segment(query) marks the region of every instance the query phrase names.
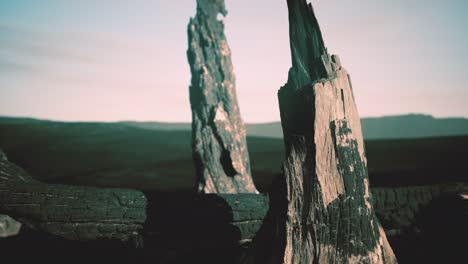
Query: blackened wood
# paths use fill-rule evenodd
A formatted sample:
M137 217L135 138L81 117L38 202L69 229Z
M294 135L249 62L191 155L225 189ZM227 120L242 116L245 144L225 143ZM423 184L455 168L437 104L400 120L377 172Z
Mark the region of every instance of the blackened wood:
M292 62L292 67L289 71L288 81L278 92L286 152L286 159L284 163L284 178L280 183L285 186L273 191L283 195L279 199L278 209L273 216L278 234L274 237L278 253L271 256L273 263L299 264L320 263L396 263L396 259L373 209L371 193L369 189L368 173L360 122L349 77L338 57L329 55L325 46L319 26L311 5L304 0L288 0Z
M224 0L198 0L195 18L190 19L188 30L189 47L187 53L189 63L192 76L190 88L190 100L192 112L192 142L193 154L196 170L196 187L199 192L206 193L257 193L251 174L250 164L246 141L246 132L244 124L241 118L237 101L235 77L231 60L231 52L224 34L224 27L223 20L218 20L227 14L225 7Z

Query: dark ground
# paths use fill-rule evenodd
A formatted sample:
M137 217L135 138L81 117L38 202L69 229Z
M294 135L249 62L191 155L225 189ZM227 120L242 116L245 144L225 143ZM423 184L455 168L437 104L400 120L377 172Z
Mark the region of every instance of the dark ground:
M36 178L49 182L114 187L138 188L146 191L167 192L185 191L192 189L193 173L189 131L161 131L145 129L112 123L64 123L31 121L16 123L0 123L0 148L6 152L10 160L24 168ZM367 140L366 145L371 187L393 187L453 182L467 182L468 136L390 140ZM421 234L392 238L390 241L401 263L465 263L466 238L461 236L467 230L459 230L460 226L466 229L467 224L462 222L466 217L466 206L454 196L434 203L419 216L423 229ZM8 256L15 256L14 263L23 263L32 256L41 261L46 258L51 262L81 263L101 258L107 262L120 263L141 263L146 259L162 259L161 263L173 263L162 261L168 256L158 256L154 250L134 250L125 246L106 243L89 245L85 243L65 242L52 237L45 240L30 230L19 236L8 240L0 239L0 248L9 252ZM273 177L279 174L283 153L283 144L281 139L249 137L248 142L254 181L261 192L268 192ZM215 250L215 255L223 256L236 253L240 248L226 250ZM187 256L210 254L214 252L206 250L197 252L188 252ZM461 255L447 256L444 252L457 252ZM458 262L449 262L454 258Z
M147 190L169 191L174 190L187 190L192 188L192 176L194 171L191 156L190 131L161 131L142 129L114 123L74 123L36 122L17 124L4 124L0 123L0 147L6 152L10 159L39 179L52 182L118 187L130 187ZM465 166L468 155L468 136L390 140L366 140L366 148L371 185L387 187L414 185L423 185L456 181L466 181L468 177ZM273 176L279 174L284 151L282 140L262 137L248 137L248 144L254 180L259 190L264 192L268 190Z

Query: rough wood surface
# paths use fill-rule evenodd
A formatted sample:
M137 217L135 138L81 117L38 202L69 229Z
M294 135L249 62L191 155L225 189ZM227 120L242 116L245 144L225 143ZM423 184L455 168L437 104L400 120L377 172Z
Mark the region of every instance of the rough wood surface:
M3 152L0 161L0 214L9 215L26 226L68 239L73 240L113 239L124 241L139 241L143 225L146 219L146 199L143 193L135 190L92 188L49 184L45 184L35 180L23 170L7 160Z
M374 199L374 208L379 219L386 231L387 235L398 235L408 231L408 229L413 229L418 227L422 212L431 207L434 202L443 199L459 197L463 198L463 195L468 193L468 183L459 182L457 183L452 183L428 185L402 187L396 188L372 188L372 192ZM455 206L454 204L447 204L446 207Z
M288 0L290 31L290 42L293 65L289 72L288 81L278 92L286 152L286 159L284 163L285 189L284 196L286 207L283 211L285 215L284 219L279 218L277 225L281 232L276 238L282 253L272 257L275 263L299 264L312 263L397 263L384 232L374 212L368 179L366 160L360 122L348 73L342 66L338 57L329 55L325 47L320 30L311 5L304 0Z
M42 183L34 179L22 169L7 160L6 156L0 150L0 236L19 231L15 219L29 228L69 240L87 241L101 239L108 239L139 243L143 242L179 248L229 247L249 242L260 228L268 208L268 196L256 194L208 194L186 193L144 193L135 190L94 188Z
M218 18L227 14L225 7L224 0L198 0L196 16L190 20L188 27L189 46L187 54L192 76L190 88L190 100L192 112L192 136L193 154L196 170L196 186L199 192L208 193L257 193L252 178L246 140L246 132L244 124L241 118L237 101L235 81L231 59L231 53L224 32L224 24Z
M12 216L0 215L0 237L7 237L2 247L8 246L14 252L24 247L42 248L46 252L47 247L63 246L69 250L64 257L78 247L92 255L104 248L124 250L121 254L127 254L126 249L110 241L96 241L104 238L116 241L137 242L139 246L144 246L144 254L155 255L151 259L170 258L180 260L190 256L195 256L199 259L205 259L207 253L211 259L224 260L228 255L234 259L231 263L243 262L243 257L257 235L267 232L270 236L274 234L268 221L269 199L267 195L247 194L198 194L193 192L175 193L145 193L147 207L138 207L138 215L146 214L146 218L132 223L134 229L128 227L127 217L122 214L112 216L103 212L113 210L120 212L125 209L115 209L117 196L97 195L97 191L107 193L106 189L85 188L55 185L53 193L42 183L35 181L21 169L4 159L0 160L0 213ZM416 228L423 228L425 223L420 223L422 214L441 196L459 196L467 193L465 183L396 188L373 188L375 209L378 216L382 218L387 233L396 236L408 234ZM35 196L34 202L44 209L38 214L27 198ZM112 190L117 193L133 193L137 191L119 190ZM14 218L25 224L19 231L20 225ZM440 214L436 210L429 218ZM69 197L80 197L79 202ZM75 244L84 240L86 244ZM56 206L61 198L60 204L65 206ZM54 225L46 224L53 221ZM38 247L37 242L43 246Z

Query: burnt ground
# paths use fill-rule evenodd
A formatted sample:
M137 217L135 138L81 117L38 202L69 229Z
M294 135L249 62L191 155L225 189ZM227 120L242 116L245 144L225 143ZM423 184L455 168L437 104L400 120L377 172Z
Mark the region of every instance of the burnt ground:
M189 131L157 131L125 126L117 124L37 122L39 123L0 124L0 148L6 152L10 160L21 166L37 178L47 182L97 186L137 188L147 191L164 192L176 192L192 189L193 171ZM454 182L467 182L468 178L465 163L468 158L468 136L393 140L366 140L366 148L371 186L391 188ZM39 261L77 263L100 259L115 263L127 263L144 262L149 259L162 263L173 263L175 256L182 260L194 262L201 260L216 263L215 256L233 259L243 250L240 246L224 249L187 250L182 254L170 249L160 254L147 244L144 249L136 249L131 246L105 242L86 243L65 241L54 237L46 237L34 231L26 229L19 237L0 239L3 259L14 258L14 263L22 263L32 258ZM467 223L466 201L456 195L435 200L417 215L417 226L389 239L400 263L463 263L467 256L464 251ZM254 179L259 191L266 192L270 189L272 178L280 173L280 166L283 155L283 142L278 139L249 137L248 141ZM206 258L210 253L213 259Z

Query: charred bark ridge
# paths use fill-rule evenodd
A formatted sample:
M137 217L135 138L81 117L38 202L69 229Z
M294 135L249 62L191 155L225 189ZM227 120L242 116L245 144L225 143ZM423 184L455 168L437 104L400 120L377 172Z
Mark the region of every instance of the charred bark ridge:
M34 181L35 188L25 185L26 190L19 195L16 182L8 187L6 180L19 182L31 181L29 176L21 169L3 159L0 163L0 213L12 216L0 215L0 237L11 237L0 241L5 252L1 257L22 263L20 256L25 248L34 248L34 255L53 263L70 262L71 255L81 252L74 263L80 263L96 258L97 252L105 262L112 258L115 263L130 263L142 256L155 263L167 263L168 258L177 263L199 260L208 263L242 263L251 241L255 236L258 243L259 236L264 239L263 244L268 244L273 238L271 221L264 221L268 210L268 196L253 194L216 194L198 195L194 193L145 194L148 206L136 208L138 216L146 214L146 219L143 224L139 221L139 228L135 232L122 230L122 225L115 225L119 220L103 216L102 212L115 210L115 204L110 198L99 201L100 209L88 208L74 212L60 224L64 232L70 227L68 235L46 225L41 225L46 221L51 221L69 213L70 208L66 206L59 206L55 208L53 200L64 196L67 190L76 188L59 185L54 186L63 196L48 197L50 205L44 205L43 200L32 201L45 207L40 216L28 211L29 202L25 202L24 197L41 197L41 192L48 191L41 182ZM397 188L373 188L375 209L384 226L394 239L411 234L413 228L422 228L425 235L432 237L433 230L439 230L441 222L427 226L427 219L447 217L438 210L428 216L424 215L435 201L444 196L453 197L466 193L466 183L441 185ZM460 222L447 224L461 236L466 233L460 232L466 219L466 213L464 218L451 218ZM140 236L144 239L144 247L135 251L128 247L128 242L140 242ZM115 228L116 232L110 235L97 235L92 233ZM279 197L277 188L271 204L279 205L274 199ZM451 208L455 205L451 202L443 204L443 208ZM71 201L64 199L60 204L72 206ZM453 242L442 240L444 246L453 246ZM83 219L100 219L101 223L91 222ZM272 263L263 257L258 263ZM444 252L457 252L451 247L449 251L438 248ZM83 193L96 189L82 188ZM275 256L273 252L268 252L268 258ZM24 228L17 222L13 218L20 220ZM83 198L83 203L88 204L87 198ZM124 190L112 190L118 194ZM274 216L282 216L276 211ZM78 217L83 217L82 221L77 221ZM129 256L133 261L125 261ZM455 208L459 211L467 208ZM270 237L262 236L266 232ZM267 218L271 218L272 210ZM448 253L453 259L457 258ZM89 229L83 226L94 227ZM122 244L118 241L127 242Z
M0 209L0 214L8 215L25 225L31 228L60 237L71 240L78 240L83 241L101 239L108 239L139 243L141 239L141 231L146 218L146 198L142 192L134 190L91 188L85 187L45 184L35 180L23 170L7 160L6 156L0 151Z
M279 90L278 94L286 151L286 159L283 165L284 173L284 201L285 208L280 211L285 213L285 218L278 218L277 227L282 235L276 237L282 253L273 258L274 263L397 263L373 209L372 198L369 188L366 160L359 116L356 107L349 76L336 55L330 56L325 47L319 26L311 5L304 0L288 0L290 31L290 45L292 57L292 67L289 71L288 82Z
M204 193L257 193L251 175L250 164L247 147L245 127L240 115L235 88L235 79L231 59L231 53L224 32L224 23L218 18L227 14L223 0L197 0L197 11L195 17L190 20L188 27L189 48L187 54L192 76L190 88L190 100L192 112L192 134L193 154L196 170L196 183L198 191Z
M142 244L144 238L145 243L182 249L193 248L202 248L231 247L251 241L260 227L268 209L268 196L248 193L240 194L154 193L144 193L134 190L95 188L50 184L46 184L35 180L22 169L7 160L6 155L0 151L0 237L7 237L17 235L23 223L27 228L36 230L45 237L49 235L66 240L85 241L110 240Z

